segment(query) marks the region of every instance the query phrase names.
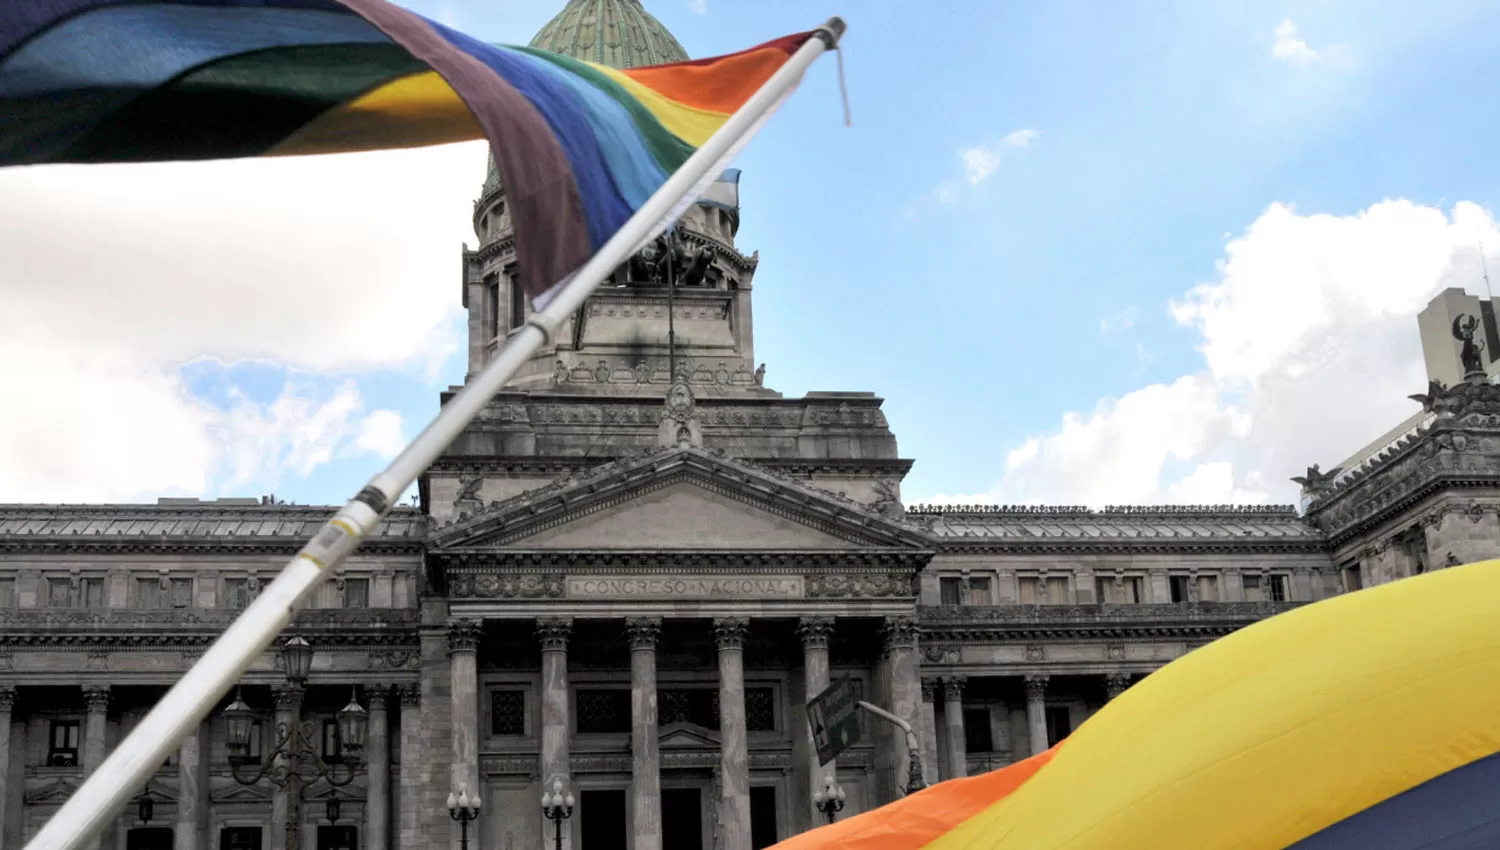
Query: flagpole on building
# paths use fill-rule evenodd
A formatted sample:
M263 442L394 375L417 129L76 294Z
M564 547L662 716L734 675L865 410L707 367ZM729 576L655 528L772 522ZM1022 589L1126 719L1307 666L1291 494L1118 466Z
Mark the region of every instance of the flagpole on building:
M82 850L127 805L180 743L200 723L291 620L317 586L373 531L399 498L467 426L526 361L551 338L613 270L682 215L795 88L807 68L824 52L837 46L846 28L842 18L828 20L742 107L730 117L594 255L533 314L522 329L457 393L413 442L329 521L118 746L30 841L25 850Z

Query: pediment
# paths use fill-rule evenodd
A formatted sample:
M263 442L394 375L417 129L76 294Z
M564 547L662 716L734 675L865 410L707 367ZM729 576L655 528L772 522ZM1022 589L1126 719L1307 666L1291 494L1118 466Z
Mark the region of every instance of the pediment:
M231 780L234 784L215 789L211 796L212 803L242 803L246 802L259 803L271 800L271 794L263 785L245 786Z
M61 804L71 797L78 789L81 781L70 778L61 777L39 783L36 787L26 788L23 795L23 801L27 805Z
M698 725L686 722L675 722L661 727L658 734L659 747L678 749L709 748L717 749L720 745L720 739L717 733Z
M851 546L926 548L920 530L889 518L866 506L752 465L691 448L675 448L620 461L486 507L481 513L443 528L434 535L435 547L523 546L529 549L679 549L790 550L847 549Z

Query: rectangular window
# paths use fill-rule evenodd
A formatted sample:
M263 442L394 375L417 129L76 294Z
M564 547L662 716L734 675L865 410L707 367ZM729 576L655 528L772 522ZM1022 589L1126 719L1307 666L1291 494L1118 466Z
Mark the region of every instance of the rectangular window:
M78 765L80 730L79 720L52 721L49 743L48 765L56 767L72 767Z
M194 584L192 578L172 578L171 583L171 602L173 608L186 608L193 607L193 596Z
M965 753L989 753L993 751L993 743L989 709L984 707L964 708L962 712L963 716L965 745Z
M1285 602L1289 598L1288 591L1288 577L1284 575L1274 575L1269 576L1269 589L1271 602Z
M1189 588L1191 580L1189 576L1174 575L1169 577L1169 585L1171 602L1176 603L1185 603L1190 601L1190 592Z
M66 608L71 607L71 589L69 580L65 578L50 578L48 582L48 606L55 608Z
M15 579L0 579L0 609L7 609L16 607L15 584Z
M137 607L143 609L158 609L163 607L161 584L159 578L154 577L146 579L137 579Z
M1046 723L1049 747L1055 746L1069 735L1072 730L1070 709L1065 706L1048 706L1045 710Z
M1243 575L1242 580L1243 597L1246 602L1260 602L1266 599L1265 591L1261 575Z
M262 831L260 827L229 827L221 830L220 850L261 850L262 844Z
M263 746L265 725L261 720L256 720L251 723L247 746L247 754L250 759L255 760L261 759L263 755Z
M774 689L769 687L751 687L745 689L744 696L747 732L774 732L776 728L775 717Z
M526 298L524 290L519 282L518 275L507 275L507 282L510 295L510 312L509 321L511 330L524 325L526 313Z
M344 594L344 607L348 609L365 609L369 607L369 579L346 579Z
M521 736L525 734L525 691L516 688L492 691L491 718L491 734L498 736Z
M1341 570L1341 575L1344 592L1352 592L1362 589L1362 578L1360 566L1356 563L1348 563Z
M631 724L630 691L626 689L580 689L575 692L577 711L577 733L582 734L629 734Z
M1199 597L1200 601L1209 602L1215 602L1220 601L1218 577L1210 575L1198 576Z
M990 578L970 578L969 583L968 604L974 606L989 606L994 604Z
M961 604L961 579L955 578L940 578L939 582L940 594L940 604L944 606L957 606Z
M332 763L342 761L342 755L338 724L335 719L324 719L322 727L322 754L325 761Z
M91 608L100 608L107 607L104 590L104 580L100 578L85 578L82 582L82 587L84 607Z
M1070 604L1072 600L1067 577L1050 577L1046 580L1045 587L1047 594L1046 603L1055 605Z
M1120 579L1109 577L1096 578L1096 591L1098 601L1113 604L1139 604L1141 580L1139 577L1127 577Z
M1039 604L1039 579L1035 577L1020 577L1018 580L1018 601L1022 604Z
M224 580L224 596L220 607L234 610L244 609L248 603L248 580L239 578Z
M498 275L491 274L484 279L485 306L484 331L486 338L492 338L497 336L501 333L500 320L501 292Z

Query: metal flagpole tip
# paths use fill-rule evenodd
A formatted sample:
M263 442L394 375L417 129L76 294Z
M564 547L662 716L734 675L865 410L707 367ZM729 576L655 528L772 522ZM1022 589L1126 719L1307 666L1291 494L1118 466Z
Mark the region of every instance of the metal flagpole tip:
M815 35L823 40L829 49L837 47L847 29L847 24L841 17L835 16L829 19L815 31Z

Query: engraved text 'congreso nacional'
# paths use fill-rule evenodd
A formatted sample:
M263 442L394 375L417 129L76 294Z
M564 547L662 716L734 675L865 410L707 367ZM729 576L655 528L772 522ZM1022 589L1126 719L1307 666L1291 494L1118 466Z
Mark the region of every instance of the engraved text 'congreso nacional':
M627 599L653 598L670 599L800 598L804 596L804 580L800 577L763 577L741 576L685 577L600 576L567 579L567 593L568 597Z

